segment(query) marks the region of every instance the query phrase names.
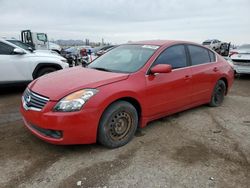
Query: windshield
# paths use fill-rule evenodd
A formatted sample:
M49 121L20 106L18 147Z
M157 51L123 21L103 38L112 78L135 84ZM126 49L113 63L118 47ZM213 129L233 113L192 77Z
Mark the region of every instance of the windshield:
M241 45L238 49L250 49L250 44L243 44L245 45Z
M115 72L131 73L140 69L147 61L159 47L160 46L150 45L122 45L115 48L101 56L92 62L92 63L87 67L106 71Z
M6 40L9 42L16 45L17 46L23 49L28 50L33 49L33 48L26 44L20 41L16 40Z

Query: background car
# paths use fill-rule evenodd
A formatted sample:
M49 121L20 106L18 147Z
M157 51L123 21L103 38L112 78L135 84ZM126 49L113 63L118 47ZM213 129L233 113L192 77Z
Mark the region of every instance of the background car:
M66 63L66 59L58 55L50 53L45 53L33 51L28 50L20 47L3 39L0 39L0 85L6 85L12 83L28 82L41 76L48 73L62 69L67 68L68 64Z
M207 40L202 43L202 45L203 45L209 48L214 50L219 49L221 45L221 41L220 41L216 39L211 39L213 40Z
M245 44L238 47L238 48L233 50L230 52L230 56L233 62L234 66L235 73L240 74L250 74L250 44Z
M80 49L79 49L76 47L71 47L64 49L61 51L61 55L65 58L66 58L69 65L71 67L78 65L78 64L80 61Z
M89 46L73 46L75 47L70 47L62 50L61 55L67 59L67 63L68 62L70 67L77 66L77 65L81 65L86 66L89 62L91 58L92 60L91 56L92 52L92 48Z

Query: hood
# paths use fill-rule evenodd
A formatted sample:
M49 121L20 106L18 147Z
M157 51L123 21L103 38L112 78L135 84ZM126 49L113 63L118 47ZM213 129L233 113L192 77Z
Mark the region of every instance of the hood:
M80 67L76 67L74 68L66 69L51 73L41 77L33 81L29 86L32 91L41 95L48 97L53 101L57 101L69 94L73 92L81 89L92 88L97 88L104 85L127 79L129 75L128 74L116 73L102 71Z
M56 53L48 50L35 50L34 52L30 53L29 52L29 56L34 57L32 56L39 57L49 57L62 59L63 57Z

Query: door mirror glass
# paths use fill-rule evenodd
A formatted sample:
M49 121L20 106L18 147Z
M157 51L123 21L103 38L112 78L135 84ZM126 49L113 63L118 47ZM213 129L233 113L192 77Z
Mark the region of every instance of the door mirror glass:
M150 72L152 73L150 74L163 73L170 73L172 70L172 66L168 64L157 64L159 65L154 65L156 66L152 67Z
M15 48L13 51L14 54L19 54L20 55L25 54L25 51L19 48Z

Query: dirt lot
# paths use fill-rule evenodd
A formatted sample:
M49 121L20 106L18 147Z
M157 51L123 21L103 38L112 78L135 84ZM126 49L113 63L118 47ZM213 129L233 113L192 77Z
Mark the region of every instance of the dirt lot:
M132 142L121 148L110 150L99 145L61 146L50 145L38 139L29 133L24 127L18 109L20 98L23 88L14 88L6 90L0 94L0 187L93 187L228 187L250 187L250 76L246 76L236 80L232 89L222 106L218 108L211 108L207 106L203 106L152 122L145 129L138 131Z

